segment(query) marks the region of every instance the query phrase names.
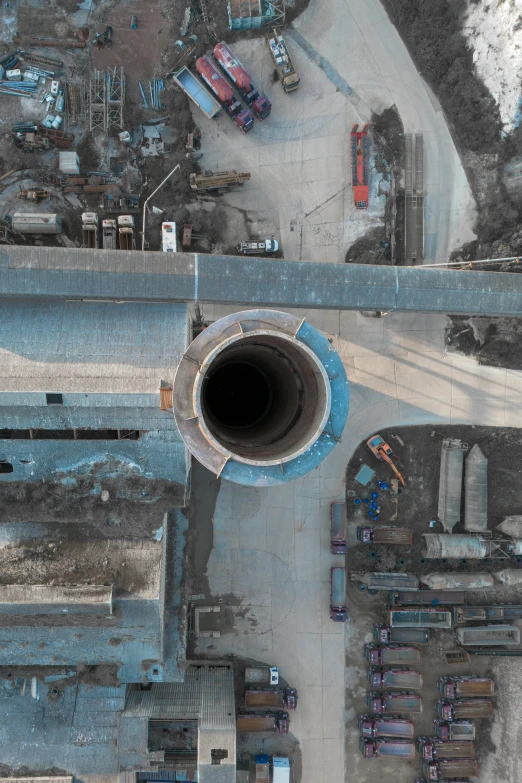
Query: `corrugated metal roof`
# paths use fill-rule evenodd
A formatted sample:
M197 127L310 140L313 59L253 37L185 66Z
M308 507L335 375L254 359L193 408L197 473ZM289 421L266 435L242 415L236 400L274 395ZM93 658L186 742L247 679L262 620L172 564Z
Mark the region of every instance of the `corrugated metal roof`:
M464 528L470 532L482 532L488 530L487 497L488 461L479 447L476 443L471 450L465 461L465 509Z
M438 517L444 528L450 532L460 519L460 515L462 491L463 459L464 452L461 441L446 439L442 443L439 488Z
M418 311L462 314L519 316L522 291L522 276L508 273L483 272L463 275L454 270L287 261L201 254L120 251L11 246L0 247L0 296L127 300L140 301L187 302L194 301L261 306L393 311Z

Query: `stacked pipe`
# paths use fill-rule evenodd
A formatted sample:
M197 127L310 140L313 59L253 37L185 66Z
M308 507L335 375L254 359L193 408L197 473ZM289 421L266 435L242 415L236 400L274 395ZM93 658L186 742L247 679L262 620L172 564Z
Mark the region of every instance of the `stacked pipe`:
M146 92L141 81L137 81L141 95L143 104L146 109L165 111L165 107L161 101L160 94L165 88L165 83L163 79L155 79L150 81L148 90L149 94L149 99L147 99Z
M30 81L2 81L0 84L0 93L15 95L23 97L32 97L37 88L37 83Z

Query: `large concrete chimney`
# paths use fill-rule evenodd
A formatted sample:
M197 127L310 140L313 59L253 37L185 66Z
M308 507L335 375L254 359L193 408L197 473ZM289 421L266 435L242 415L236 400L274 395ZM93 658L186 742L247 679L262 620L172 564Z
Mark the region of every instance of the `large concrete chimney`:
M236 313L216 321L199 335L189 347L179 365L174 384L174 413L178 427L187 447L198 460L213 472L231 481L248 485L267 485L287 482L305 474L318 465L332 449L341 436L348 412L348 383L341 360L326 338L305 320L282 312L270 310L250 310Z

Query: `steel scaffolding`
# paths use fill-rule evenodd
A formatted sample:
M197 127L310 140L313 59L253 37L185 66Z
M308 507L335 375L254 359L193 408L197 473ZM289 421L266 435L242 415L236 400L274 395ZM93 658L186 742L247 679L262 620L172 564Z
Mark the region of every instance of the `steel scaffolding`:
M91 73L89 95L89 129L94 132L107 132L112 128L123 129L123 108L125 97L125 79L122 67L116 66L112 68L108 67L106 72L95 70Z
M116 65L114 68L107 67L107 78L106 93L107 99L106 103L107 109L107 114L106 129L109 130L114 127L122 131L124 122L123 119L123 108L125 97L125 78L123 68Z
M94 132L99 131L106 132L107 128L106 95L106 75L103 71L94 70L91 74L90 80L89 97L89 129Z

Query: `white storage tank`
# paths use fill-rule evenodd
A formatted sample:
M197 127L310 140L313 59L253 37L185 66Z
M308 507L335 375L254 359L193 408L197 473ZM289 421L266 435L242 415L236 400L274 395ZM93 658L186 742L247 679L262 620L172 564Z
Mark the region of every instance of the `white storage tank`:
M163 252L177 252L176 222L163 222L162 225L162 248Z
M80 163L79 158L76 152L66 151L61 151L59 154L59 170L63 173L74 175L78 175L80 172Z
M290 783L290 762L288 757L281 757L273 756L273 783Z
M12 218L12 229L21 234L44 234L53 235L61 233L62 229L60 216L56 214L46 213L33 213L15 212Z

